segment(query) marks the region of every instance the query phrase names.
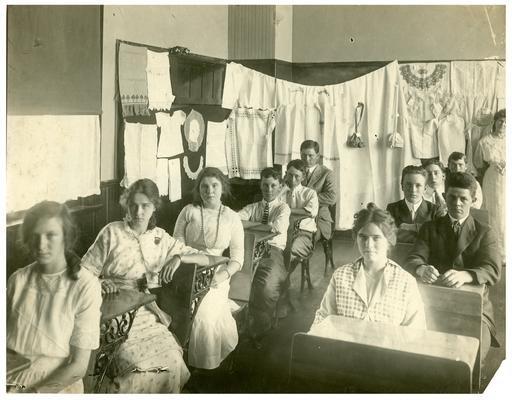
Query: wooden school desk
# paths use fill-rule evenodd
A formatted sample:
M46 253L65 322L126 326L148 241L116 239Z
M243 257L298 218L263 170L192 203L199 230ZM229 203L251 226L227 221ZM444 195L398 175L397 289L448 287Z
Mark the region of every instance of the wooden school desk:
M322 337L304 333L297 333L293 337L289 376L290 392L351 392L374 393L470 393L472 386L472 370L477 354L479 344L476 338L426 330L422 330L337 316L329 316L323 323Z
M156 296L152 294L148 294L134 290L122 290L114 294L104 295L101 307L100 334L100 347L93 354L92 361L94 364L93 370L94 382L93 392L99 393L104 379L109 372L109 368L120 346L127 338L137 311L142 306L155 300Z
M249 301L251 283L254 272L259 262L265 253L268 245L268 240L278 234L270 231L270 226L255 222L247 221L242 221L244 228L244 262L241 270L233 275L230 284L229 298L233 300L245 302Z
M477 285L465 284L458 289L426 284L418 282L418 286L424 303L427 326L427 329L447 333L467 336L476 338L480 343L481 337L484 285ZM473 373L473 391L479 391L480 383L481 366L480 351L478 351L475 365Z

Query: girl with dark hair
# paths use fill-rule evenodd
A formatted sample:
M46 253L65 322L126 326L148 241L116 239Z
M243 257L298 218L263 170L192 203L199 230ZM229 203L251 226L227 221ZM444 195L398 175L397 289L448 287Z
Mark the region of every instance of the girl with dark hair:
M387 257L390 247L396 244L396 227L393 219L389 213L376 207L373 203L369 203L366 209L359 211L355 216L353 231L361 257L352 263L341 266L335 271L315 317L312 328L319 324L330 315L340 315L353 318L426 329L425 317L423 305L416 281L411 275Z
M229 247L230 259L227 265L219 266L213 278L212 287L201 303L193 323L190 339L188 352L189 364L197 368L210 369L217 368L238 343L238 335L235 321L232 316L228 300L229 282L232 275L242 268L244 253L244 233L242 224L238 214L222 203L222 199L229 193L229 182L219 169L211 167L207 167L200 172L194 190L194 203L187 206L180 212L175 225L174 236L188 245L212 255L221 255Z
M168 282L182 261L186 263L208 264L208 257L172 237L164 230L156 226L155 212L160 203L158 188L154 182L148 179L142 179L133 183L122 195L120 203L126 211L126 217L124 221L110 223L101 230L96 240L82 259L82 266L101 278L102 292L111 294L119 289L137 289L140 278L145 278L149 288L159 287L161 281ZM168 329L170 317L153 302L139 309L135 318L127 340L121 346L116 356L117 376L107 384L106 392L129 393L178 393L190 376L182 357L182 350Z
M501 254L503 262L505 261L505 200L506 170L506 110L502 109L495 113L491 134L485 136L481 138L475 150L473 161L475 167L483 171L482 191L483 197L482 209L488 210L489 214L489 224L497 231Z
M30 393L38 392L83 393L82 379L86 373L91 351L99 346L99 335L101 292L99 281L88 271L80 268L80 260L72 251L76 238L76 228L66 206L55 202L43 201L28 210L21 228L23 243L35 258L35 262L14 272L7 281L7 348L20 354L32 361L28 368L7 376L7 382L19 385L18 391Z

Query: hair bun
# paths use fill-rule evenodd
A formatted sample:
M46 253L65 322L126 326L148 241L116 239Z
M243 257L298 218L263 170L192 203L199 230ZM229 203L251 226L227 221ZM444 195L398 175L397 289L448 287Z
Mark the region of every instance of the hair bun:
M369 202L367 205L367 210L372 211L378 208L376 204L372 202Z

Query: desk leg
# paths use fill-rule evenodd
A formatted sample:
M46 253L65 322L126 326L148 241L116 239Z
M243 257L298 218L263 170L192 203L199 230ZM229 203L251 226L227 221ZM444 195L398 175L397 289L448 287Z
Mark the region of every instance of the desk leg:
M100 346L96 354L94 370L94 375L97 379L94 388L94 393L99 393L106 375L113 378L112 370L114 360L121 345L127 338L133 323L137 310L135 309L118 316L101 324Z

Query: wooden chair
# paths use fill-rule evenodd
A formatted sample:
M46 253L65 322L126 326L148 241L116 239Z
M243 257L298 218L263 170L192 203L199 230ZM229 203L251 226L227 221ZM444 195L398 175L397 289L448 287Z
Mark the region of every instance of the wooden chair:
M329 211L331 215L333 222L331 226L331 237L328 239L322 238L321 241L323 246L325 259L325 263L324 276L326 276L329 263L331 264L331 268L334 269L335 267L333 258L332 245L333 240L332 239L335 229L336 207L336 203L329 206Z
M192 326L195 316L203 298L208 293L216 269L218 265L225 263L224 258L223 261L216 262L208 266L200 266L193 264L181 264L175 272L171 282L159 288L149 290L157 296L157 303L160 308L171 316L172 320L169 329L175 336L184 350L184 360L189 359L186 355Z
M301 265L301 292L303 291L306 281L309 290L313 289L310 274L310 260L314 252L315 233L311 233L311 241L313 245L312 250L305 257L297 259L297 265ZM290 249L294 239L297 237L300 229L300 223L305 219L310 217L305 216L296 219L293 224L292 228L291 239L290 238L289 243ZM291 264L288 268L288 276L286 282L290 283L289 282L291 273L295 271L291 269Z
M410 333L403 327L382 328L374 322L353 320L364 327L357 327L367 339L372 332L374 340L359 340L356 332L353 339L337 339L315 336L303 333L296 333L293 337L289 370L289 391L295 393L467 393L471 393L471 365L474 360L478 345L477 340L469 337L426 331L419 331L419 338L415 340L406 339ZM387 334L395 335L399 344L387 345L392 340ZM350 321L343 325L350 328ZM373 328L370 324L376 324Z

